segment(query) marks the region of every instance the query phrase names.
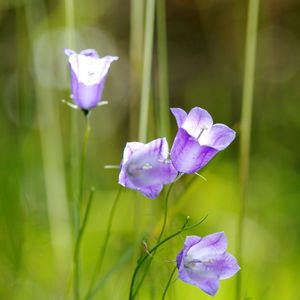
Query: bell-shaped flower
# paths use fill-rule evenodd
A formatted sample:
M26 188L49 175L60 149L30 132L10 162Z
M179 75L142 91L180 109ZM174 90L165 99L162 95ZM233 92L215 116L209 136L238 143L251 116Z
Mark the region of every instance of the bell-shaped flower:
M175 117L179 128L172 147L170 157L175 168L182 173L194 173L205 166L218 152L226 148L235 138L235 131L223 124L213 124L213 120L210 114L205 110L199 107L194 107L188 114L183 110L179 108L171 108L171 111Z
M87 111L95 107L101 100L102 93L106 77L110 67L110 64L114 61L119 59L115 56L107 56L100 58L95 50L91 49L87 49L82 51L78 54L72 50L68 49L65 49L65 53L69 58L69 62L71 77L71 82L72 98L76 105L82 109Z
M178 278L185 282L196 286L209 295L214 296L219 288L219 281L231 277L240 270L240 268L235 258L230 254L226 252L227 248L227 240L225 235L223 232L219 232L202 237L196 236L187 236L184 245L184 247L177 256Z
M177 175L177 172L168 158L169 150L168 144L165 138L161 138L154 140L147 144L145 144L138 142L131 142L127 143L123 153L123 159L121 163L121 170L119 176L119 184L125 187L139 191L150 198L156 198L161 191L164 185L173 182Z

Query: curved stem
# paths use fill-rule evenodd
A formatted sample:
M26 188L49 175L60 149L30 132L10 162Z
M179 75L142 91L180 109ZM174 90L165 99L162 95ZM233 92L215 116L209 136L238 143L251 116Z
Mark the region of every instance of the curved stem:
M159 243L163 235L166 225L167 218L168 212L168 206L169 196L171 191L174 184L174 181L169 187L169 188L166 195L164 203L164 214L162 227L158 238L157 243ZM154 257L155 253L153 253L148 264L145 269L141 279L138 284L136 288L133 296L135 297L135 296L138 292L147 274L151 264Z
M134 271L131 282L129 296L129 300L133 300L135 298L136 292L134 293L133 289L134 287L134 283L139 270L148 257L161 246L171 239L177 236L183 232L194 228L195 227L200 225L207 217L206 215L205 217L195 224L188 227L187 226L187 225L189 221L189 217L188 217L180 230L172 234L156 244L155 246L148 251L147 255L146 255L142 257L138 260L138 263Z
M93 289L97 276L100 272L102 267L108 243L110 237L112 224L116 209L120 196L122 189L121 185L113 203L109 216L107 226L106 233L102 247L97 260L96 266L94 270L87 294L85 298L86 299L90 299L90 298L93 293Z
M163 292L162 299L163 300L164 300L169 287L172 280L174 274L177 268L177 266L175 266L172 271L166 286Z
M94 193L94 188L91 188L90 194L88 200L87 207L84 216L82 225L79 231L75 246L74 255L73 260L74 258L74 293L75 299L80 299L80 291L79 287L80 279L80 263L79 265L80 248L81 242L89 215L92 202Z

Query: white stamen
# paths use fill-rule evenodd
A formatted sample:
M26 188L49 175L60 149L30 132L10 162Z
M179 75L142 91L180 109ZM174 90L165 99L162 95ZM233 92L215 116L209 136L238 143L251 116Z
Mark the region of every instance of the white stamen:
M105 164L104 169L120 169L120 166L118 165L106 165Z
M63 101L61 102L67 105L73 109L77 109L80 108L76 105L72 103L67 101L64 99L60 100Z
M202 175L196 172L194 174L196 175L205 181L207 181L207 179Z

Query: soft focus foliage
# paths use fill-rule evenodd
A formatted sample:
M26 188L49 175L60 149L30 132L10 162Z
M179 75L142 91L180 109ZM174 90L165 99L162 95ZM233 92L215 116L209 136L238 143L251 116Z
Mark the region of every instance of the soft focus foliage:
M83 135L84 121L80 111L74 111L62 103L70 95L68 65L62 49L69 47L77 51L89 48L96 49L101 57L112 54L120 57L108 76L102 99L109 100L109 105L94 109L91 118L91 133L88 148L86 191L90 185L95 185L96 193L81 252L82 267L82 291L87 290L98 253L101 247L110 209L118 188L118 170L105 170L103 165L120 163L126 142L137 140L138 116L141 75L141 42L139 18L130 19L134 10L129 1L119 0L102 0L74 1L75 15L74 29L70 17L72 1L39 0L13 1L0 1L0 93L1 97L0 110L0 181L0 299L15 299L19 300L71 298L71 278L73 234L72 217L74 187L78 174L71 177L70 173L77 165L76 156ZM300 121L299 115L300 73L300 6L298 0L261 0L259 24L250 168L249 201L247 205L243 271L244 299L279 299L294 300L298 298L300 232L299 143ZM217 155L201 172L208 181L204 181L194 175L186 175L175 184L170 199L167 235L179 229L188 214L194 222L208 213L207 221L187 234L203 236L212 232L226 231L230 253L235 254L239 203L239 130L247 1L179 0L167 0L167 21L170 105L188 111L195 106L203 107L212 114L215 122L227 124L237 132L237 137L230 147ZM126 299L132 270L140 253L145 251L140 242L146 238L146 245L152 245L162 214L162 196L152 201L134 191L127 190L122 192L116 213L96 299ZM140 292L139 299L160 299L176 257L185 237L176 238L158 251ZM157 50L153 57L153 74L151 88L150 122L148 142L160 136L158 117ZM177 280L172 282L166 299L211 299L195 287ZM235 289L235 278L221 282L221 287L214 299L233 300ZM177 131L177 125L170 113L171 135L167 138L170 145ZM75 119L75 134L71 129Z

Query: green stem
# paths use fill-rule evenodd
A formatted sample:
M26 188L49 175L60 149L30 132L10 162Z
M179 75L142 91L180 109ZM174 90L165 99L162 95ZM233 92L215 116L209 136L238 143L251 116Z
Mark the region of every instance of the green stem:
M163 300L164 300L169 287L175 272L177 270L177 266L175 266L172 271L170 275L169 279L165 288L163 292L162 299Z
M144 48L143 71L142 87L141 96L140 114L139 123L139 142L145 142L147 138L148 119L149 109L150 96L151 82L152 56L153 48L154 22L155 14L155 0L147 0L146 11L145 41L144 42L145 48Z
M80 257L80 248L81 242L89 215L92 202L94 193L94 188L91 188L90 194L88 200L87 207L84 216L82 225L79 231L75 246L74 255L74 293L75 299L79 300L80 298L80 291L79 287L80 281L80 263L79 265Z
M85 116L86 125L85 130L84 138L83 140L81 156L79 174L79 201L78 203L80 212L81 208L83 200L83 191L85 175L85 170L86 156L88 140L90 132L90 125L89 118L90 114L88 112Z
M151 256L150 254L154 253L157 249L171 239L177 236L183 232L186 231L190 230L201 224L207 217L206 215L205 217L195 224L188 227L187 226L187 225L189 221L189 217L188 217L180 230L172 234L156 244L155 246L148 251L147 255L145 255L139 259L136 267L133 274L130 286L129 299L129 300L133 300L136 295L136 291L134 294L134 286L135 280L139 270L148 257Z
M174 184L174 181L169 187L168 191L165 198L164 205L164 214L162 227L158 238L157 243L159 243L162 237L165 230L168 212L168 202L170 193ZM155 253L153 253L148 264L145 269L141 279L138 284L135 290L133 297L135 297L139 290L147 274L153 259L154 259Z
M158 103L160 132L159 135L161 136L170 137L169 99L168 74L168 67L167 40L166 17L166 9L165 0L158 0L157 3L157 35L158 73L158 90L159 96Z
M93 288L98 275L101 271L101 270L104 260L108 243L110 237L113 220L118 202L122 191L121 185L116 196L109 215L107 226L106 233L102 247L98 257L96 265L89 287L89 289L85 298L86 299L90 299L92 294L93 294Z
M246 35L245 58L244 80L243 89L242 110L241 121L241 128L240 151L240 169L241 191L241 205L239 218L238 239L237 255L240 265L243 265L242 258L243 239L244 229L244 223L248 193L249 166L250 156L250 144L252 112L253 101L254 83L255 67L256 53L257 33L259 9L259 0L249 0L248 14L247 19L247 31ZM239 272L237 277L236 294L236 300L240 300L242 292L242 272Z

